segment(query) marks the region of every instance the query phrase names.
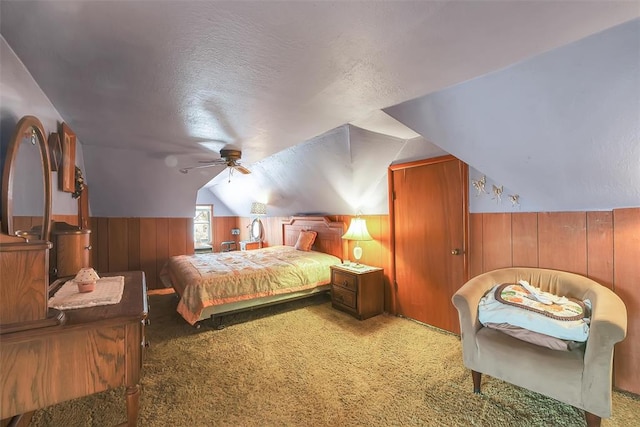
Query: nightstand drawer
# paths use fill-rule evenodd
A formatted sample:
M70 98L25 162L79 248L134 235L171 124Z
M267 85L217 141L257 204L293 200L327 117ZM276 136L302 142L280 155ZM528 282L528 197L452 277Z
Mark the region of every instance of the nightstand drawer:
M356 293L340 287L335 285L332 289L332 297L334 302L338 303L351 308L356 309Z
M340 286L349 289L355 292L357 288L357 278L355 275L341 272L336 270L333 270L332 284Z

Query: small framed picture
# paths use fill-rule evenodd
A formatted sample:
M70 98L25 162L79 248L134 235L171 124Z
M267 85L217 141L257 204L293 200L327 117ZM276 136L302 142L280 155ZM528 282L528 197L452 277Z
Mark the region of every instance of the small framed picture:
M51 167L51 171L56 172L58 171L61 163L62 158L60 139L58 133L52 131L48 138L48 146L50 158Z
M60 191L73 193L75 190L75 166L76 144L76 134L64 123L62 123L60 130L61 160L58 172Z

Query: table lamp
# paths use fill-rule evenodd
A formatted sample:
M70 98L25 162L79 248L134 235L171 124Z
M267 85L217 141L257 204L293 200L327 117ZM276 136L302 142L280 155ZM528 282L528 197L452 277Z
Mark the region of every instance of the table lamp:
M342 237L343 239L348 240L352 240L356 242L356 245L353 250L353 255L357 265L362 256L362 249L359 245L359 241L368 241L373 240L367 229L366 223L365 219L358 217L354 217L351 221L350 225L346 233Z

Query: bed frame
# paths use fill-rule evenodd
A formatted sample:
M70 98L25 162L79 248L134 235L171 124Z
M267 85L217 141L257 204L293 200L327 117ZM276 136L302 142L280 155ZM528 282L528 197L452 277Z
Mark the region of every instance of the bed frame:
M343 260L346 246L341 237L345 231L345 223L338 221L331 221L328 217L320 216L295 216L282 223L282 244L289 246L294 246L300 232L309 230L318 232L312 250L331 254ZM223 315L228 315L304 298L308 298L330 291L330 283L315 288L292 293L265 297L208 307L203 310L200 320L194 326L199 329L202 323L209 320L214 328L221 329L225 327Z

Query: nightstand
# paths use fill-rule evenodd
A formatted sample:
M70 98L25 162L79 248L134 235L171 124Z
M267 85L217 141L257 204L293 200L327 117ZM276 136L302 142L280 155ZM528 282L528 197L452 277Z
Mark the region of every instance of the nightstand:
M342 265L331 266L331 289L332 307L349 313L361 320L369 318L382 313L384 309L383 270L382 268L373 267L361 265L359 267Z

